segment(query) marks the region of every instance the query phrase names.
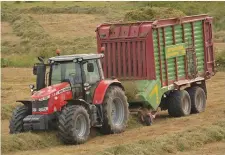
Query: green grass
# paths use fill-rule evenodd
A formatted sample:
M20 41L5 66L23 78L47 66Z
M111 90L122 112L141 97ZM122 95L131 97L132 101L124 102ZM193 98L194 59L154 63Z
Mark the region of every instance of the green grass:
M5 42L3 42L2 53L5 57L1 59L2 62L1 67L27 67L32 66L35 62L37 56L43 56L47 58L55 55L55 52L60 46L60 50L63 51L63 54L69 54L74 53L72 54L83 53L95 53L96 49L96 44L95 37L76 37L72 40L62 40L55 38L50 37L44 30L42 26L30 16L24 14L22 15L14 16L13 19L11 15L5 19L11 23L14 33L21 38L20 45L16 46L11 46Z
M130 117L129 117L127 129L129 130L130 129L138 128L144 126L145 126L145 125L141 123L137 115L138 114L130 114Z
M40 55L35 53L33 54L29 53L27 54L23 53L21 54L17 54L13 56L5 56L5 58L1 58L1 67L29 67L34 65L34 62L37 62L37 56Z
M107 149L104 151L97 154L104 155L111 155L109 154L118 155L138 155L136 154L142 155L151 153L151 155L164 154L170 153L174 154L179 151L185 151L195 149L209 143L211 143L224 140L225 138L225 121L223 118L223 120L216 123L212 125L205 127L203 127L191 128L185 131L178 133L170 135L161 136L154 139L148 140L141 140L137 142L125 145L121 145Z
M217 69L220 71L225 71L225 50L222 51L217 53L216 54L216 61Z
M3 120L10 119L12 114L12 111L17 107L15 106L23 105L19 103L14 103L12 104L2 104L1 107L1 119Z
M2 135L1 139L2 143L1 147L2 153L6 153L16 151L34 150L38 150L44 148L60 145L61 144L57 136L56 132L48 132L36 133L32 133L28 132L30 133L24 133L9 135Z
M225 31L217 31L219 32L215 32L214 35L214 41L219 42L225 42Z
M40 15L45 14L91 14L96 17L100 16L104 16L105 22L131 21L142 20L151 20L160 18L177 17L185 15L192 15L206 13L214 17L214 29L217 33L215 37L219 40L224 41L224 39L220 32L225 29L225 7L224 2L2 2L2 12L1 17L2 21L11 23L14 34L21 39L18 43L11 43L8 41L2 40L2 63L1 67L31 67L35 61L35 57L40 56L50 57L55 55L55 50L59 48L64 54L85 53L96 53L96 44L95 35L91 36L73 36L73 39L62 39L54 37L46 32L45 27L42 27L38 21L32 18L32 14L36 14ZM76 24L74 26L76 29Z
M174 134L165 135L149 140L141 140L137 142L124 145L115 146L98 153L98 154L103 155L113 154L116 155L149 154L150 151L152 155L171 153L175 153L179 151L184 151L197 148L202 146L206 144L220 141L225 140L225 120L223 119L213 124L206 127L200 127L190 128L187 130ZM57 132L41 132L37 133L33 132L23 133L11 135L2 135L2 146L1 148L3 153L15 152L16 151L36 150L61 145L61 143L57 137Z
M126 21L148 21L148 20L152 21L158 19L172 18L186 16L182 11L171 8L161 7L144 7L143 9L139 9L133 10L129 12L126 13L124 19Z

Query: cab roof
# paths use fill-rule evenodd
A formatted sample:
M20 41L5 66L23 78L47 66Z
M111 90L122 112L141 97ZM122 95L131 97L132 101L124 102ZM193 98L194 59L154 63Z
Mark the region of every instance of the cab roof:
M76 59L80 59L81 58L83 60L98 59L104 57L104 54L76 54L72 55L67 55L57 56L49 58L49 60L54 61L72 61Z

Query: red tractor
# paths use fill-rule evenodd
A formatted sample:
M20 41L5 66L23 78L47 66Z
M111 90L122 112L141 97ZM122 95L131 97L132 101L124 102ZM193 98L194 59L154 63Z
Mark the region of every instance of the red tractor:
M120 82L116 79L105 79L103 73L100 59L105 56L102 54L78 54L74 55L56 56L48 59L48 63L45 64L43 59L39 57L40 63L35 64L33 68L33 73L37 76L36 85L36 89L34 89L34 85L30 85L32 95L30 100L17 100L24 105L16 108L13 112L9 127L12 134L17 133L34 130L47 130L57 128L59 133L59 137L65 144L77 144L84 143L89 137L91 127L99 127L104 134L116 133L120 133L124 131L126 127L129 115L127 99L124 92L124 88Z

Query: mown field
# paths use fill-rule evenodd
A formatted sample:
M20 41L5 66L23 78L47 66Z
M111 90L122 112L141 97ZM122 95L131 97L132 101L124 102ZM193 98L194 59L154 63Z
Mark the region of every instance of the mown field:
M175 118L169 117L168 112L160 112L160 114L155 120L154 124L150 127L144 126L137 122L135 115L131 116L127 129L124 133L112 135L103 136L96 130L92 130L91 137L87 143L77 146L67 146L60 143L57 137L57 131L50 132L34 133L36 132L13 135L9 135L9 121L12 109L20 103L15 103L16 100L29 97L30 94L28 86L29 84L34 83L35 80L32 74L32 69L26 68L2 68L2 90L1 99L2 97L1 110L2 120L1 124L2 152L5 154L21 155L38 154L57 155L64 154L121 154L148 154L148 152L152 152L152 154L167 154L171 153L184 154L191 154L194 152L198 152L202 149L209 149L212 144L218 155L224 155L225 133L225 95L225 72L219 72L211 79L207 81L207 85L208 95L206 111L200 114L192 115L187 117Z
M38 154L56 155L61 154L105 154L109 155L114 154L169 154L187 155L196 154L215 154L222 155L225 151L225 89L225 74L224 70L225 64L225 2L1 2L1 9L1 86L1 123L2 153L7 154L21 155ZM33 133L29 133L14 135L9 135L8 123L11 116L12 109L19 104L14 101L21 99L28 98L30 95L28 84L35 84L35 77L32 73L32 65L37 61L36 56L42 56L49 57L55 55L55 50L60 49L63 54L88 53L95 53L96 49L95 30L97 25L106 22L125 22L141 20L152 20L160 18L177 17L187 15L203 14L204 13L214 16L214 40L216 58L219 72L211 79L207 81L208 96L206 112L181 118L172 118L168 116L167 112L161 112L151 127L146 127L136 121L136 116L131 116L127 131L121 134L104 136L100 134L97 130L93 130L91 138L86 144L77 146L67 146L63 145L58 141L56 132Z

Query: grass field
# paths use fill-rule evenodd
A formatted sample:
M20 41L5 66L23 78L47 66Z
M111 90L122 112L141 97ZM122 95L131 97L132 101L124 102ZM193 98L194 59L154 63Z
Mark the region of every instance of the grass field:
M80 53L95 53L96 49L95 30L98 25L105 22L118 22L130 20L134 21L139 20L152 20L160 18L175 17L186 15L202 14L206 13L214 17L214 35L215 41L219 42L218 46L215 47L216 51L220 51L224 50L224 31L225 27L223 23L225 19L224 2L2 2L2 20L1 24L2 30L1 34L2 38L1 61L2 67L31 67L36 60L36 57L41 55L46 57L53 56L56 49L60 49L63 54Z
M105 22L116 22L142 20L149 20L171 16L190 15L206 13L214 17L214 38L217 63L221 66L217 67L224 71L225 63L225 2L123 2L2 2L1 5L1 67L5 67L1 69L1 116L2 120L1 124L2 152L7 155L19 155L42 154L50 155L73 154L137 154L175 154L180 155L203 154L214 154L223 155L225 151L225 109L225 72L219 72L207 82L208 97L206 111L203 113L180 118L171 118L167 112L160 112L160 115L156 118L153 126L147 127L137 122L135 114L130 118L127 130L124 133L111 135L103 136L96 130L92 130L91 136L88 142L82 145L74 146L67 146L60 143L57 137L57 132L27 133L15 135L9 135L9 121L13 109L20 104L14 101L31 97L28 84L35 84L35 77L32 73L32 65L37 61L36 56L42 56L49 57L55 55L55 50L60 49L62 54L81 53L95 53L96 49L95 30L98 25Z
M20 103L15 103L16 100L26 98L30 96L28 85L30 84L34 84L35 80L32 74L32 69L24 68L2 68L2 101L1 105L2 125L2 151L6 154L20 155L39 154L55 155L62 154L81 154L95 154L100 151L100 154L113 154L114 151L119 152L116 154L123 154L123 151L128 149L132 155L132 151L140 152L140 154L144 154L144 150L148 151L152 151L150 146L152 145L156 146L156 150L153 150L156 154L167 153L174 151L173 153L183 154L188 153L189 150L196 151L201 148L208 147L212 142L215 146L214 142L220 144L224 141L221 135L225 130L224 126L218 125L220 126L211 125L217 122L223 121L225 116L225 99L224 95L225 91L225 85L224 81L225 77L225 72L219 72L207 82L208 97L206 111L203 113L180 118L170 118L167 112L160 112L160 115L156 118L153 126L149 127L137 123L135 115L131 118L126 132L119 134L103 136L94 130L92 131L92 135L88 142L83 145L75 146L66 146L60 143L57 138L57 132L43 133L34 133L14 135L9 135L9 131L8 127L12 109ZM177 134L181 136L182 143L186 137L187 139L187 144L184 144L185 148L184 150L179 148L183 146L171 145L166 145L172 140L177 138ZM191 136L192 134L195 135L200 146L198 148L188 147L194 145ZM223 148L221 145L221 149L217 151L219 155L223 154ZM198 139L199 136L203 136L203 139ZM163 146L163 152L159 152ZM157 142L162 140L162 144ZM133 147L136 143L138 147ZM23 148L19 146L23 144ZM132 148L136 149L138 150L132 150ZM145 147L149 144L148 148Z

